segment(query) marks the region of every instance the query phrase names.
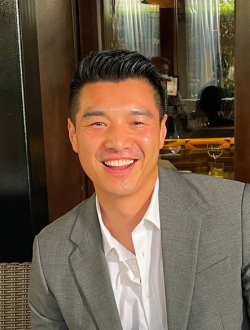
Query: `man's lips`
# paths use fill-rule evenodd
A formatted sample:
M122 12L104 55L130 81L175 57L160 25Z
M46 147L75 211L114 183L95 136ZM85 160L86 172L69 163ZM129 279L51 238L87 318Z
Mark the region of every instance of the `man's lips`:
M119 160L112 160L104 161L103 164L108 167L120 167L129 166L136 162L136 160L134 159L123 159Z

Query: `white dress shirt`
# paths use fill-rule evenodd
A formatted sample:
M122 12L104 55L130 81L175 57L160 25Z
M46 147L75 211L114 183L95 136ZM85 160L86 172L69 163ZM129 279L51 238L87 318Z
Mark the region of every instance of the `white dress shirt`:
M128 250L114 238L104 224L102 218L98 200L96 197L96 206L103 238L104 251L110 275L111 282L123 330L167 330L167 321L165 291L163 271L162 252L158 198L158 192L159 184L158 178L155 187L149 207L145 215L142 220L132 232L132 238L135 251L135 255Z

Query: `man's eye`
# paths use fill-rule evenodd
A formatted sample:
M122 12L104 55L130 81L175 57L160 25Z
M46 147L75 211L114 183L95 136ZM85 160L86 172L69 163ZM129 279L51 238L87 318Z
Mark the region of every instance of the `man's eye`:
M105 124L101 122L95 122L90 125L92 126L104 126Z
M143 124L143 122L139 121L134 121L133 124L135 126L142 126Z

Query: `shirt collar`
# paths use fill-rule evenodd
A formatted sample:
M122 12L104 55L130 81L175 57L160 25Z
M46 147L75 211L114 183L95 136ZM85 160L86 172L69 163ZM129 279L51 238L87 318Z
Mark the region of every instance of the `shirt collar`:
M160 230L160 225L159 206L159 200L158 196L159 188L159 180L157 177L157 179L153 193L150 204L143 218L143 219L147 220L151 222Z
M105 256L107 256L107 255L111 249L115 248L112 235L104 224L102 218L100 207L100 203L99 205L97 194L96 196L96 208L99 221L102 234L103 241L103 245Z
M158 194L159 186L159 180L157 177L157 179L149 206L142 220L147 220L154 224L160 231L160 227L159 206ZM103 221L97 195L96 196L96 208L99 221L102 234L103 241L103 245L105 256L107 256L107 255L111 249L116 249L114 239L110 232L104 224Z

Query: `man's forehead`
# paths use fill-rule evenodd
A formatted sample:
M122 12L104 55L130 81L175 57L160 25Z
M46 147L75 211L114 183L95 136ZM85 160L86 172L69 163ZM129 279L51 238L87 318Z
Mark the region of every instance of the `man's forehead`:
M117 98L121 95L128 95L128 97L132 95L136 95L142 98L146 95L153 98L155 97L155 93L154 89L150 83L146 80L130 78L125 80L113 81L105 81L89 82L84 85L81 89L79 95L80 101L87 97L95 98L99 95L103 96L107 93L111 93L112 97L113 96ZM119 90L119 94L112 94L112 93Z
M87 113L91 116L107 109L116 109L125 112L129 115L137 115L135 114L145 115L150 117L151 108L157 109L158 107L156 100L155 94L150 84L143 82L136 79L130 81L132 84L122 85L124 83L130 82L126 80L118 82L112 82L106 81L89 83L84 86L80 92L79 103L81 111ZM139 85L144 83L144 86ZM132 83L136 82L136 84Z
M97 110L105 108L106 105L118 105L123 104L123 106L130 106L130 110L133 107L141 109L145 109L152 106L157 108L157 111L160 112L159 108L159 104L158 95L156 91L148 80L144 79L132 78L127 79L116 81L105 81L89 82L84 85L81 90L79 94L79 101L80 109L85 110L92 106L97 107L100 105L102 107Z

